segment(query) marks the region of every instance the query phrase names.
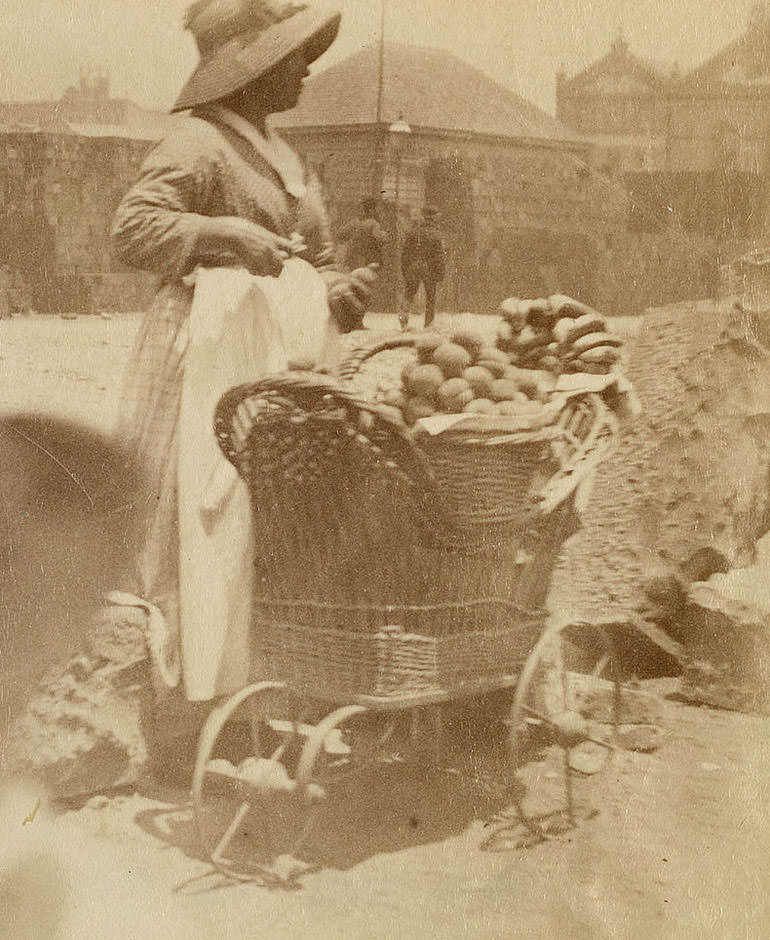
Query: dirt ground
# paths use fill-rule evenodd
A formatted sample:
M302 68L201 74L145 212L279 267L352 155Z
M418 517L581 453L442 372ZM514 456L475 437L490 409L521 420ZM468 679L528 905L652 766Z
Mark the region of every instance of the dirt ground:
M31 823L15 822L15 838L66 866L59 925L28 936L76 939L92 936L157 940L178 937L242 940L254 936L289 938L560 938L767 940L770 921L770 719L694 707L679 700L677 679L644 684L660 695L659 747L651 753L618 752L606 773L585 782L597 813L575 829L535 845L521 846L523 831L515 821L489 824L507 806L495 781L501 754L495 747L464 760L462 747L451 763L454 771L425 771L398 764L381 769L354 791L343 793L316 842L318 870L308 872L293 891L224 883L200 857L185 790L144 787L138 792L102 795L47 820L26 807ZM114 417L118 384L137 320L117 317L111 320L17 320L0 322L0 413L36 409L107 430ZM534 764L523 771L522 782L537 792L555 787L556 777ZM51 911L57 898L41 883L37 889ZM0 936L21 937L11 926L0 915ZM371 326L382 328L385 318L372 318Z
M98 925L103 937L169 938L179 936L241 940L251 936L345 938L556 938L765 940L770 919L770 839L768 766L770 721L687 706L667 698L661 708L662 745L652 754L621 752L604 776L590 779L592 804L600 812L577 828L531 847L519 847L522 827L486 825L499 806L493 789L441 771L427 775L402 765L386 769L343 798L324 834L318 856L322 869L304 876L294 891L224 883L199 856L186 792L160 789L96 799L55 819L55 837L78 847L74 863L78 902L61 937L83 938L83 924ZM153 923L130 933L135 904L152 914ZM532 787L554 785L529 766L523 777Z

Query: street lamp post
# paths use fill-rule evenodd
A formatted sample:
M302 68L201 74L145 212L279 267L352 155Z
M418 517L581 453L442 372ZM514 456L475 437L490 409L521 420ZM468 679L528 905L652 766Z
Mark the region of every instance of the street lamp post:
M411 134L411 128L403 119L403 115L400 115L398 120L389 126L388 130L395 159L395 202L397 214L399 209L400 188L401 159L406 137Z
M401 249L400 187L401 179L401 164L403 148L408 137L411 133L411 128L403 119L403 115L399 115L399 119L388 127L388 135L395 162L395 178L394 193L396 266L400 269ZM396 303L399 310L399 320L403 330L404 326L403 315L401 311L402 296L401 291L397 286L396 291Z

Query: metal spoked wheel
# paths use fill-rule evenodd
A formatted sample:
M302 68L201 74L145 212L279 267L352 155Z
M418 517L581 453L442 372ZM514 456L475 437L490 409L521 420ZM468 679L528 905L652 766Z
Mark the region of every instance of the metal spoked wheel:
M582 624L580 630L567 633L561 629L547 631L533 649L520 676L512 706L509 725L509 747L514 769L523 784L515 801L519 817L533 835L541 839L571 827L596 814L595 797L599 787L596 775L607 768L617 747L622 698L621 675L613 644L606 631Z
M288 882L302 869L296 861L310 834L316 811L336 781L349 774L353 765L352 750L346 740L343 725L365 711L361 706L348 706L336 710L317 724L308 723L305 705L279 682L263 682L244 689L212 712L201 734L192 788L195 819L202 847L215 868L230 879L274 885Z

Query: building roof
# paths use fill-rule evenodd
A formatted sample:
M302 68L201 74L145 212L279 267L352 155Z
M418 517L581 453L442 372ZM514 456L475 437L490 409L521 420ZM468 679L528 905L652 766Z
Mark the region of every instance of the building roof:
M759 86L770 85L770 14L760 14L753 19L743 34L711 58L685 76L684 83L702 85Z
M554 118L511 90L497 83L459 58L442 50L399 44L385 44L384 55L381 120L390 125L401 118L412 127L515 138L573 140L575 135ZM374 45L307 79L298 107L273 118L274 125L284 128L376 124L379 76L379 47Z
M8 130L72 134L93 137L117 137L153 141L161 139L179 119L166 113L146 109L126 99L106 99L94 103L91 108L79 102L75 105L66 101L0 102L0 123Z
M661 62L645 60L631 52L627 42L618 37L604 56L571 78L562 80L561 88L573 92L608 94L628 94L641 93L654 90L671 77L676 70L676 65Z

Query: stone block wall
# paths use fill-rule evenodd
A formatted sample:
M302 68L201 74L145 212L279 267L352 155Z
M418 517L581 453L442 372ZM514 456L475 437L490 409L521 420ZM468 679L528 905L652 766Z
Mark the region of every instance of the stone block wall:
M32 296L32 308L52 313L71 306L82 295L76 305L86 307L92 280L99 296L99 277L122 272L125 289L114 291L108 307L119 310L121 294L133 305L142 286L129 286L131 277L138 278L137 285L146 284L146 276L129 274L110 255L109 226L118 203L134 179L152 142L121 137L89 137L63 133L11 132L0 134L0 262L23 275Z
M398 154L380 129L358 128L320 128L286 132L324 184L333 229L357 213L361 200L384 186L383 221L392 234L377 304L390 310L395 305L400 281L398 250L409 217L427 201L436 204L442 213L448 252L447 275L438 295L439 309L487 312L507 295L534 296L562 291L615 313L637 313L647 305L709 294L705 268L691 262L703 249L670 229L639 235L623 183L591 170L584 147L563 142L501 139L415 129ZM121 310L146 301L148 277L125 270L111 255L108 232L117 205L134 179L152 142L121 137L88 137L64 133L9 132L0 135L0 263L24 275L36 310L53 312L71 307ZM75 281L82 300L71 300Z

